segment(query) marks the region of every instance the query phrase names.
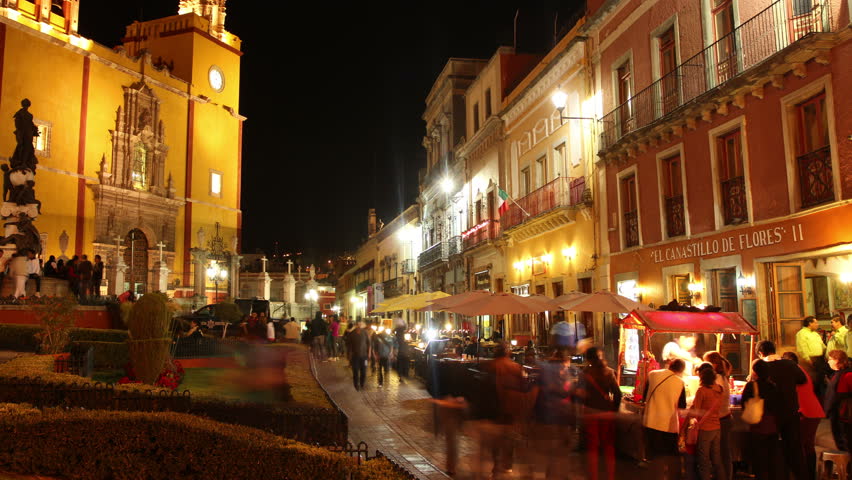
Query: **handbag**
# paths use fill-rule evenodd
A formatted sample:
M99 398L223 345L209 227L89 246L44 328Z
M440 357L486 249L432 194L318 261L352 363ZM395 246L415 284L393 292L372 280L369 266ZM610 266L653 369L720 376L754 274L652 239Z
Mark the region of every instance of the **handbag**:
M753 380L754 397L745 402L741 419L746 423L752 425L758 424L762 420L764 412L764 399L759 396L758 383Z
M701 426L711 413L718 409L720 405L720 401L717 399L714 403L697 422L690 422L687 420L680 432L678 442L678 446L681 453L685 453L694 454L696 446L698 442L698 438Z

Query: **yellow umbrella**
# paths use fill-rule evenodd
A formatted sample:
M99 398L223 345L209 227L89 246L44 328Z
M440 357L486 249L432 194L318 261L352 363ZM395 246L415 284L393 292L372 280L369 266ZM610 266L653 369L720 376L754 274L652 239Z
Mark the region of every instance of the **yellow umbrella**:
M411 295L405 294L398 297L393 298L379 304L371 313L383 313L401 310L400 308L396 308L395 305L411 297Z
M430 301L450 296L449 294L439 291L435 292L426 292L415 295L393 305L393 310L414 310L423 308L430 304Z

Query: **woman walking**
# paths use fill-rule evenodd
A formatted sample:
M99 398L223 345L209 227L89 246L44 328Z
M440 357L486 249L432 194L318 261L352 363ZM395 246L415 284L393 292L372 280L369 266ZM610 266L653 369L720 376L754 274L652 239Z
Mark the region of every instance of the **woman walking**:
M755 360L752 365L751 379L743 390L743 405L747 407L749 401L757 397L763 399L764 403L763 414L759 423L750 426L750 432L749 437L752 448L751 458L756 480L780 480L783 462L780 457L781 449L776 419L772 412L776 411L779 393L774 383L769 380L769 364L762 360Z
M850 412L845 408L841 408L852 396L852 371L847 354L840 350L832 350L828 355L828 364L834 373L827 387L823 407L831 422L831 429L837 448L844 451L849 452L849 441L852 436L850 429L852 418L848 418Z
M715 383L722 387L722 397L719 409L720 435L720 448L722 465L726 475L719 480L733 480L733 464L731 452L731 433L733 422L730 407L730 376L733 369L731 363L727 360L717 351L709 351L704 354L703 360L711 364L716 375Z
M584 405L583 416L587 437L588 471L590 480L597 480L599 468L599 451L603 449L605 466L608 480L615 480L615 414L618 410L622 395L614 371L606 365L602 351L596 347L591 347L585 352L589 365L582 372L577 393Z
M698 439L696 453L698 460L698 468L700 480L710 480L715 474L715 478L720 479L724 478L725 472L722 462L720 448L720 436L721 430L719 418L720 407L723 400L723 388L716 383L716 373L710 365L699 369L700 387L697 391L687 419L688 423L696 418L696 424L694 428L698 428Z

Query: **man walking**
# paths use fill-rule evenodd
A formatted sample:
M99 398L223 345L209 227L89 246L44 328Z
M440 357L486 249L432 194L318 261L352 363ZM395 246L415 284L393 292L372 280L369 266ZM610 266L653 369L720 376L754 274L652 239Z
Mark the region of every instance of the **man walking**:
M301 329L299 323L294 319L296 318L291 317L289 322L286 323L284 327L285 333L285 341L289 343L299 343L300 333Z
M370 339L364 322L360 318L357 326L353 331L349 333L350 359L353 376L353 384L356 390L363 389L366 377L366 367L368 359L371 355Z
M80 291L80 295L84 297L88 296L91 290L91 286L93 271L93 265L88 259L87 255L83 254L77 268L77 272L79 277Z
M651 371L648 375L648 382L644 396L646 404L642 421L645 437L646 455L650 463L655 479L681 479L681 470L678 446L678 436L679 430L678 409L686 408L685 386L682 377L687 366L682 359L676 358L670 362L668 369Z
M312 339L312 350L316 359L322 361L326 361L325 346L328 327L325 321L322 317L322 312L317 312L314 319L310 325L310 331Z
M575 348L579 340L585 337L585 326L581 323L575 321L573 325L566 321L564 312L560 312L561 320L553 325L550 332L553 337L553 345L557 348Z
M384 377L389 373L389 360L392 349L392 340L387 332L383 331L379 333L374 334L372 340L372 346L378 360L378 383L379 387L383 386Z
M824 356L826 352L826 348L821 336L818 332L819 326L817 319L813 315L803 318L802 327L796 335L796 349L803 366L808 372L813 381L816 394L821 398L825 388L825 376L829 371L827 363Z
M809 478L805 469L804 452L802 448L797 387L806 383L807 378L804 372L793 362L782 358L776 354L776 349L773 342L766 340L760 342L757 347L758 357L769 364L768 376L770 381L774 383L778 391L778 401L774 403L767 402L766 406L776 419L777 430L782 440L782 453L789 469L793 473L795 480L805 480Z
M100 297L100 287L103 279L104 267L104 263L103 263L100 255L95 255L94 259L92 275L92 294L96 297Z
M828 357L828 353L833 350L840 350L848 354L848 344L847 340L848 332L847 325L841 313L831 318L832 336L828 341L825 354L826 358Z

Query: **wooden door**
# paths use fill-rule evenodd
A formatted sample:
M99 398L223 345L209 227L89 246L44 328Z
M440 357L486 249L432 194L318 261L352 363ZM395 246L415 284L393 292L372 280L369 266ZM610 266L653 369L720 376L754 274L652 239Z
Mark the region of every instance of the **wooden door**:
M774 307L774 313L779 335L780 345L795 347L795 336L801 327L801 322L805 315L805 284L804 267L802 263L778 263L772 264L771 272L772 276L772 299Z
M684 274L682 275L672 275L671 280L671 287L670 298L675 300L680 304L691 305L692 301L692 293L689 291L688 286L691 282L690 278L690 274Z

